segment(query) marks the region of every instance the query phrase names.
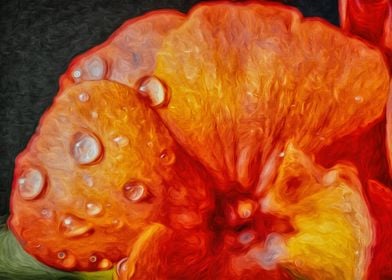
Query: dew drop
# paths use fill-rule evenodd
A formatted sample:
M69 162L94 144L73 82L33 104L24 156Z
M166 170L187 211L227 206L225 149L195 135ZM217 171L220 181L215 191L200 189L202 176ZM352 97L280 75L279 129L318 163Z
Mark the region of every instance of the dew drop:
M19 192L22 198L26 200L31 200L36 198L40 195L44 188L45 184L45 180L44 176L39 170L35 169L28 169L18 180L18 186Z
M60 228L64 235L65 236L70 238L82 236L83 235L92 233L93 229L92 225L85 222L87 221L84 220L71 215L70 215L66 217L62 220L60 227Z
M108 269L112 267L112 262L109 260L105 258L106 259L103 259L99 262L98 267L100 269Z
M119 147L124 147L128 145L129 143L129 139L125 136L118 136L113 139L113 140L117 145Z
M98 113L94 111L92 113L91 111L91 116L93 119L97 119L98 117Z
M126 274L127 268L127 264L128 258L124 258L122 259L117 263L116 267L116 271L118 276L122 276L125 272Z
M44 218L51 218L52 216L52 211L48 210L50 209L45 208L41 210L41 216Z
M238 238L238 240L241 244L246 245L250 243L255 239L255 235L254 233L250 231L246 231L246 232L241 233Z
M279 157L283 158L285 156L285 152L281 152L280 154L279 152Z
M99 215L102 211L103 210L102 205L90 202L86 204L86 210L87 214L91 216L95 216Z
M99 57L93 57L86 62L86 67L90 77L90 79L95 80L99 80L103 79L106 73L106 63Z
M77 133L74 138L72 149L72 154L74 158L79 164L83 165L92 163L97 160L100 156L102 151L101 145L98 139L90 134L86 133Z
M90 98L89 94L85 92L81 92L78 96L78 99L82 102L87 102Z
M129 200L135 202L140 201L144 196L146 189L145 185L139 182L129 182L124 185L123 190L124 196Z
M82 178L83 178L84 183L89 187L93 187L94 184L93 179L90 175L86 174L83 174Z
M175 162L176 158L174 153L170 151L165 149L165 150L161 152L160 157L161 162L165 165L171 165Z
M356 103L362 103L364 100L362 96L355 96L355 98L354 99Z
M165 85L157 78L153 76L149 76L151 77L144 78L140 84L138 90L141 95L150 99L150 104L152 107L156 107L163 106L167 104L169 100L169 96L168 91Z
M66 256L67 256L65 252L62 251L57 253L57 258L62 260L66 258Z
M95 263L97 260L97 256L93 255L89 257L89 261L93 263Z
M72 73L72 77L75 79L79 79L81 77L82 73L80 69L76 69L78 70L74 70Z

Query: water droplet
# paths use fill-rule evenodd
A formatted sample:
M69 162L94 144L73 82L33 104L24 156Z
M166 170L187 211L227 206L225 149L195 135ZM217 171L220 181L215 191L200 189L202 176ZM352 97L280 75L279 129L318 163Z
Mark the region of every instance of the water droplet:
M279 157L283 158L285 156L285 152L281 152L280 154L279 152Z
M41 216L44 218L51 218L53 214L52 211L46 208L45 208L41 210Z
M57 258L62 260L66 258L66 256L67 256L65 252L62 251L57 253Z
M109 260L105 258L106 259L102 259L98 265L98 268L101 269L108 269L112 267L112 262Z
M118 146L119 147L124 147L128 145L129 143L129 139L127 137L123 136L118 136L113 139L113 140Z
M82 102L87 102L90 98L89 94L85 92L81 92L78 97L78 99Z
M124 185L123 190L124 196L129 200L135 202L139 201L144 197L146 189L146 186L143 184L139 182L129 182Z
M89 78L92 80L99 80L103 79L106 73L106 65L105 61L101 58L96 56L89 59L86 63L86 67L89 74Z
M97 260L98 259L97 256L93 255L89 257L89 261L93 263L95 263Z
M103 209L101 205L99 204L90 202L86 204L86 211L88 215L93 216L99 215L102 211Z
M86 174L83 174L83 180L88 187L93 187L94 184L93 179L90 175Z
M140 84L138 90L141 95L145 97L148 97L150 101L150 105L153 107L163 106L167 104L169 100L169 96L168 91L166 87L157 77L151 76L150 77L144 78Z
M255 238L256 237L254 233L250 231L246 231L246 232L241 233L238 238L238 240L241 244L246 245L252 242Z
M330 170L323 176L322 180L322 184L325 186L329 186L333 184L337 181L339 176L339 172L336 170Z
M165 150L161 152L160 157L161 162L165 165L171 165L175 162L176 158L174 153L170 151L165 149Z
M86 133L77 133L74 139L72 149L72 154L74 158L78 163L83 165L92 163L97 160L100 156L102 151L101 145L98 139L90 134Z
M72 72L72 77L75 79L79 79L81 77L82 73L83 72L79 69L75 70Z
M31 200L36 198L40 195L44 188L45 184L45 180L44 176L39 170L35 169L29 169L17 180L19 192L22 198L26 200Z
M356 103L362 103L364 100L362 96L355 96L355 98L354 98Z
M86 221L84 220L71 215L65 217L62 222L60 226L60 228L64 235L65 236L70 238L77 237L84 235L90 234L93 232L93 228L91 224L86 223Z
M252 202L246 201L240 201L238 204L237 212L240 218L245 219L246 219L250 218L253 214L254 210L254 206L253 206Z
M124 275L125 272L126 274L127 268L127 264L128 258L124 258L122 259L117 263L116 268L117 275L120 276Z
M97 119L98 117L98 113L94 111L92 113L91 111L91 116L93 119Z

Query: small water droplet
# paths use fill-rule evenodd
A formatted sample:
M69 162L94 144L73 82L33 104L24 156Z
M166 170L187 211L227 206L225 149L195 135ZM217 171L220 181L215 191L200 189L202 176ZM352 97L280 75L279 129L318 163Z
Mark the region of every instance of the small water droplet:
M101 205L96 203L94 203L90 202L86 204L86 211L88 215L93 216L99 215L102 211L103 209Z
M72 154L74 158L78 163L83 165L92 163L97 160L100 156L102 151L101 145L98 139L90 134L86 133L82 133L80 132L75 135L72 148Z
M171 151L165 149L165 150L161 152L160 157L162 163L166 165L171 165L175 162L176 158L174 153Z
M364 100L362 96L355 96L355 98L354 98L356 103L362 103Z
M285 156L285 152L281 152L280 154L279 152L279 157L283 158Z
M122 259L117 263L116 267L116 271L118 276L122 276L127 270L127 264L128 258L124 258Z
M255 238L256 237L254 233L250 231L246 231L246 232L241 233L238 238L238 240L241 244L246 245L252 242Z
M112 267L112 262L109 260L105 258L106 259L102 259L98 265L98 268L101 269L108 269Z
M62 260L66 258L66 256L67 256L65 252L62 251L57 253L57 258Z
M86 174L83 174L83 180L88 187L93 187L94 184L93 179L90 175Z
M157 77L151 76L150 77L144 78L141 82L138 88L139 93L143 96L148 98L150 101L150 105L153 107L163 106L167 104L169 100L169 95L168 91L166 87Z
M91 116L93 119L97 119L98 117L98 113L94 111L92 113L91 111Z
M60 226L60 228L64 235L65 236L70 238L77 237L84 235L89 234L93 232L93 228L91 224L89 224L84 220L71 215L70 215L66 217L65 217L62 222Z
M40 195L44 188L45 184L45 180L44 176L39 170L35 169L30 169L25 172L24 173L17 181L18 185L19 192L22 198L26 200L31 200L36 198Z
M139 182L129 182L124 185L123 190L124 196L129 200L135 202L139 201L144 197L146 189L145 185Z
M128 145L129 143L129 139L125 136L118 136L113 139L113 140L118 146L119 147L124 147Z
M46 208L45 208L41 210L41 216L44 218L51 218L53 214L52 211Z
M89 261L93 263L95 263L97 260L98 259L97 256L93 255L89 257Z
M72 72L72 77L75 79L79 79L81 77L82 73L83 72L79 69L75 70Z
M85 92L81 92L78 97L78 99L82 102L87 102L90 98L89 94Z

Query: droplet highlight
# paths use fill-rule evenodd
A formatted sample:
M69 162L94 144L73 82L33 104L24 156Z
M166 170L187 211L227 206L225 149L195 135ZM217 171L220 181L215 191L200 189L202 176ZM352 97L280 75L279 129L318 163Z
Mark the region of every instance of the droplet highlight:
M90 98L89 94L85 92L81 92L78 96L79 101L82 102L87 102Z
M355 96L354 99L356 103L362 103L364 100L362 96Z
M166 149L161 152L160 157L161 162L165 165L170 165L174 164L174 163L176 159L175 154L171 151Z
M72 77L75 79L77 79L81 78L82 74L82 71L80 69L76 69L78 70L74 70L72 73Z
M86 211L89 216L96 216L102 213L103 208L102 207L100 204L96 203L94 203L90 202L86 204Z
M94 136L90 134L82 132L84 133L77 133L74 138L72 146L72 156L79 164L83 165L90 164L98 160L102 152L102 148L100 143L98 139Z
M137 202L141 200L142 200L145 195L146 191L146 187L143 183L137 182L129 182L124 185L123 190L124 196L129 200L133 202Z
M97 262L97 258L98 260L97 256L93 255L89 257L89 261L92 263L93 263Z
M158 107L162 106L167 105L167 104L169 100L169 94L166 85L162 84L164 83L156 77L152 76L149 77L145 78L141 81L141 82L138 88L139 93L143 96L148 98L150 102L150 106L154 107Z
M45 178L44 176L39 170L35 169L29 169L18 179L17 183L19 192L22 198L26 200L32 200L38 197L42 192L44 188L45 184Z
M124 258L122 259L117 263L116 267L116 271L118 276L121 276L125 275L125 274L127 270L127 264L128 258Z
M66 237L70 238L77 237L90 234L93 232L93 228L91 224L88 223L84 220L76 217L72 215L69 215L63 219L61 223L60 228L64 235Z
M125 136L118 136L113 139L113 140L117 145L117 146L121 148L127 146L129 143L129 139Z

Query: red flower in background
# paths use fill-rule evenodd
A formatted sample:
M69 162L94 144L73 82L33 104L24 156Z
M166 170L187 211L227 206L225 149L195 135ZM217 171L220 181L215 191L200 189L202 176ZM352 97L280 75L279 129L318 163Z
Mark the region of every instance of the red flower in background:
M360 1L342 1L340 9L344 33L319 19L303 19L297 11L282 5L253 3L242 4L212 3L198 6L186 16L172 11L156 12L125 23L108 41L75 59L60 81L60 90L52 106L43 116L38 130L26 149L17 159L9 224L27 252L49 265L60 269L89 271L110 269L117 262L116 278L125 279L287 279L298 277L317 279L378 279L392 276L392 247L388 241L392 228L392 195L388 186L390 179L387 159L390 153L389 110L384 118L391 78L385 57L391 56L392 5L383 0L372 6ZM364 37L370 42L349 36L347 32Z

